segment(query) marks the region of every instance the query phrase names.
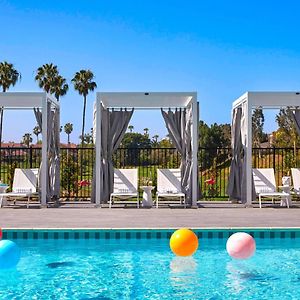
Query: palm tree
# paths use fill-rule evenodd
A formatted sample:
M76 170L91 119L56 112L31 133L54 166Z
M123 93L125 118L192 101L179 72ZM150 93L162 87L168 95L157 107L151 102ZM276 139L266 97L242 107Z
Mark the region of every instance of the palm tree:
M23 136L23 138L21 142L21 143L25 144L29 149L30 144L30 142L31 144L33 140L30 133L25 133Z
M128 128L131 134L133 132L134 126L133 125L129 125Z
M58 102L60 97L60 96L64 96L67 92L69 88L68 84L66 83L66 79L60 75L57 66L51 63L49 64L45 64L38 68L36 74L35 79L38 83L40 88L44 89L47 93L54 94Z
M38 83L40 88L44 89L47 93L51 93L51 88L52 90L55 85L54 83L56 77L60 75L59 74L57 66L51 63L49 64L45 64L38 68L36 74L35 79Z
M11 86L15 86L15 85L21 78L21 74L14 68L13 64L4 61L0 63L0 87L2 88L2 92L7 92ZM0 132L0 146L1 148L2 137L3 117L3 109L1 112Z
M149 129L148 128L144 128L144 134L147 135L148 135Z
M69 88L68 84L66 83L66 79L64 78L60 75L58 75L58 76L54 78L53 85L50 89L50 93L55 95L55 99L56 98L58 102L60 97L60 96L64 96L67 92Z
M41 132L40 128L38 125L34 127L33 130L33 134L36 135L37 142L38 144L38 137Z
M154 135L153 138L154 142L157 143L159 136L160 135Z
M73 129L73 124L71 123L66 123L64 126L64 132L67 134L68 138L68 144L70 144L70 134L72 133Z
M84 140L86 144L92 144L93 142L93 138L91 134L88 133L84 135ZM81 140L81 135L80 138Z
M89 70L81 70L75 74L73 80L72 78L72 82L74 85L75 90L77 90L80 95L83 95L84 103L83 109L82 126L81 140L82 146L83 148L84 140L85 119L86 104L87 96L90 91L94 91L94 90L97 86L96 82L93 81L94 77L94 74Z

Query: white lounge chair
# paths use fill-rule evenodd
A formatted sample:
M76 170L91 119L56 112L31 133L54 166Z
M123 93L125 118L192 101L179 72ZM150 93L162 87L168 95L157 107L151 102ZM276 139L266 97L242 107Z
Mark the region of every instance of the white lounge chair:
M259 198L259 205L260 209L262 206L261 199L264 198L270 198L272 199L272 203L274 203L274 199L278 198L281 199L281 205L285 204L289 209L290 201L290 194L286 192L277 192L277 190L274 169L272 168L262 168L260 169L253 169L253 175L254 181L255 191Z
M125 200L123 199L137 198L137 206L139 209L139 204L138 183L138 169L114 169L114 185L113 192L110 196L109 208L111 208L114 201L114 199L120 199Z
M159 198L179 198L181 204L184 203L184 207L186 207L186 203L185 194L182 192L181 187L181 170L179 169L157 169L157 189L156 206L158 209L159 203Z
M7 204L7 199L13 199L15 205L18 198L27 198L27 208L29 207L30 201L33 196L38 196L38 179L39 169L22 169L16 168L14 172L14 177L13 181L12 192L4 193L0 193L0 207L2 207L4 203Z
M293 192L297 195L299 196L300 194L300 169L298 168L291 168L291 172L293 185Z

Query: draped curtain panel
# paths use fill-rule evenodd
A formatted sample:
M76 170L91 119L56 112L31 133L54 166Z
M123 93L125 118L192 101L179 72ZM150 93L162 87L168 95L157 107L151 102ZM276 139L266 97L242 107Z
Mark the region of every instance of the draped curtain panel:
M3 123L3 116L4 108L2 107L0 107L0 137L1 135L0 145L2 142L2 137Z
M292 115L293 115L294 122L298 135L300 135L300 109L295 109L297 110L294 110Z
M231 136L232 158L230 169L229 180L227 188L227 193L230 200L241 200L241 189L242 167L242 152L243 148L241 134L241 126L242 108L238 107L233 110L232 119Z
M177 109L173 112L170 108L167 112L162 109L161 110L170 138L173 143L178 151L181 155L181 163L180 167L181 171L181 179L182 192L186 194L187 203L191 205L192 203L192 167L193 169L192 160L192 140L191 135L192 113L192 107L190 106L185 109Z
M39 108L35 108L33 109L34 111L35 117L41 133L43 136L42 127L42 113ZM41 192L41 187L40 185L42 181L41 180L41 174L40 169L41 171L43 162L41 161L39 169L38 179L38 183L39 193Z
M110 110L103 107L101 107L101 178L100 176L101 184L101 196L102 202L106 203L109 199L110 195L113 191L114 169L112 159L113 154L119 146L124 136L129 124L131 118L134 111L134 109L128 111L127 109L113 110L115 109ZM95 175L93 180L92 195L92 202L95 202L95 192L97 183L93 182L95 181Z
M48 181L47 190L47 202L54 199L55 200L59 199L60 191L60 118L59 107L52 108L50 102L47 103L47 117L48 121L47 128L47 133L48 139L42 143L47 143L48 170L48 176L47 183ZM42 128L42 113L39 108L34 108L34 112L36 119L38 125L43 135ZM39 173L39 184L41 181L41 173ZM41 161L40 170L43 163Z
M242 108L241 125L241 138L243 149L242 172L241 170L242 175L241 190L241 203L246 204L247 200L246 185L246 179L247 159L247 148L246 144L247 134L246 117L247 113L247 108L246 103L243 103L241 107ZM251 171L252 189L252 199L253 201L256 197L255 188L254 183L253 174ZM250 167L252 171L252 165L248 166ZM249 124L250 127L253 124Z
M55 199L55 200L59 199L60 191L60 114L58 108L52 108L50 116L51 116L50 120L52 120L51 129L51 134L50 155L51 159L49 163L49 187L50 195L51 199Z

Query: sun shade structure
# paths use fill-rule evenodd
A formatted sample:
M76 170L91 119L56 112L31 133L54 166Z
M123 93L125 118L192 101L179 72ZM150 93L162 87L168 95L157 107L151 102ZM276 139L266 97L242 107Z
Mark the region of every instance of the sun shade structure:
M103 92L97 93L94 111L94 139L96 151L96 161L93 182L92 200L97 206L108 201L111 192L113 187L113 172L112 157L113 153L119 146L127 128L134 110L161 109L171 140L181 155L182 187L187 197L188 202L191 206L196 207L198 198L199 187L198 186L198 169L197 165L199 108L196 92Z
M232 109L232 143L233 155L227 192L230 198L239 200L247 206L251 206L255 195L252 173L252 110L256 108L269 109L291 108L294 112L293 113L296 129L300 135L300 92L247 92L233 102Z
M5 93L0 93L0 110L16 110L14 109L24 110L33 109L36 120L41 130L43 140L42 147L42 163L40 168L39 181L39 185L41 201L42 206L46 206L48 201L54 198L58 199L60 190L60 162L59 158L60 136L60 105L55 99L48 94L41 92L7 92Z

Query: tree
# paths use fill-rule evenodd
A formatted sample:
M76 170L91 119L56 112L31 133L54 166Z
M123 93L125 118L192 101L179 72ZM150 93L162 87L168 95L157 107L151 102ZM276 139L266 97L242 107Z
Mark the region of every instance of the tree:
M4 61L0 63L0 87L2 88L2 92L7 92L11 86L15 86L15 85L21 78L21 74L14 68L13 64ZM3 118L3 109L1 112L0 132L0 146L1 148L2 138Z
M125 148L149 148L151 147L151 143L150 139L146 136L140 133L125 133L125 134L121 143L121 146Z
M93 138L92 134L88 133L85 134L83 139L84 139L85 144L92 144L93 142ZM82 139L81 135L80 138L81 139Z
M276 116L276 121L279 127L275 134L275 145L281 147L293 147L295 156L296 158L296 146L300 144L300 139L297 133L292 114L293 113L291 109L287 108L288 109L280 109L279 113Z
M215 163L224 162L228 157L228 153L219 153L217 148L226 148L230 146L230 140L228 137L228 128L229 130L228 124L224 124L218 125L220 124L215 123L210 126L208 126L205 122L201 121L199 123L199 143L200 153L199 157L202 165L200 167L204 169L210 168L214 162L214 158L218 158Z
M148 135L149 129L148 128L144 128L144 134L147 135Z
M158 144L158 147L161 148L173 148L174 146L171 141L167 136L166 138L162 139L161 140Z
M261 108L257 108L256 110L255 108L252 114L252 132L253 146L256 147L260 147L261 142L263 142L264 135L263 131L264 121L265 121L263 111Z
M133 125L129 125L128 128L131 134L133 132L134 126Z
M94 91L94 90L97 86L96 82L93 81L94 77L94 74L89 70L79 70L81 71L77 72L72 80L72 82L74 85L75 90L78 91L79 94L83 96L84 103L83 107L82 124L82 131L81 135L82 145L82 147L84 143L84 139L85 119L86 104L87 96L90 91Z
M41 88L48 93L51 93L51 89L53 90L55 80L59 75L58 69L57 66L51 63L49 64L45 64L38 68L36 74L35 79L38 83L39 87Z
M59 75L54 78L53 85L50 90L50 93L55 95L55 96L58 102L60 98L60 97L66 95L67 92L69 88L68 84L66 83L66 79L64 78L60 75Z
M153 140L157 143L159 136L160 135L154 135L153 138Z
M23 136L21 143L24 144L29 148L29 147L33 140L30 133L25 133Z
M72 133L73 129L73 124L71 123L66 123L64 126L64 131L67 135L68 144L70 144L70 134Z
M69 88L65 78L60 75L57 66L51 63L49 64L45 64L38 68L36 74L35 79L38 83L40 88L41 88L47 92L47 93L54 94L54 95L58 102L60 97L65 95L67 92Z
M223 135L223 144L224 142L223 146L226 147L231 147L231 125L227 123L223 124L221 124L219 125L222 131Z
M36 143L38 143L38 138L40 133L41 135L41 131L39 126L38 125L34 127L33 130L33 134L36 135Z

